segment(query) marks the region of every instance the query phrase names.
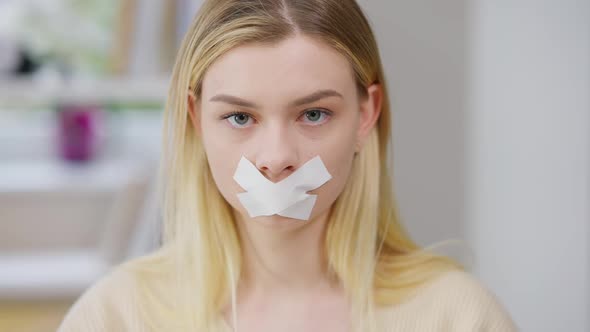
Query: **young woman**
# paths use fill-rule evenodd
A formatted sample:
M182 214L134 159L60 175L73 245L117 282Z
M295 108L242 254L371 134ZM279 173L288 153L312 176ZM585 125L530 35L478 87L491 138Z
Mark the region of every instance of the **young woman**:
M166 113L162 172L164 225L164 246L154 254L122 264L88 290L73 306L59 329L63 331L514 331L512 321L493 295L451 260L425 251L412 242L400 224L389 176L388 157L391 120L386 85L377 45L367 20L354 0L206 0L184 39L173 72Z

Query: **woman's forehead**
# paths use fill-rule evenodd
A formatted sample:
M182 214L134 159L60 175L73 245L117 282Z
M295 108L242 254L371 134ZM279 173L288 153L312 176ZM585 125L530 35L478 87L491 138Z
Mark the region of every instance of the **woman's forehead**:
M286 97L294 94L299 95L324 89L336 90L343 95L348 95L354 92L355 86L354 77L351 66L346 58L328 45L307 37L296 36L272 45L260 44L248 44L234 48L215 61L205 74L202 91L204 99L219 93L236 94L253 98L268 98L269 95Z

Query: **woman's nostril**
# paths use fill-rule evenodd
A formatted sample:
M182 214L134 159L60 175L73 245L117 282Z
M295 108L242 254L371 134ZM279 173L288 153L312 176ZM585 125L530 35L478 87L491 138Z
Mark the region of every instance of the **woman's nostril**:
M259 168L260 171L265 178L274 183L280 182L281 181L293 173L295 169L292 165L287 167L282 169L283 170L278 170L274 171L266 167Z

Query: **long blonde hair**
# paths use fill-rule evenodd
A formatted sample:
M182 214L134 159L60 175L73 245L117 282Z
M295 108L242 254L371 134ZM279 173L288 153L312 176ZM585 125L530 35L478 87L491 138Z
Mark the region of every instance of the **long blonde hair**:
M441 272L458 267L452 260L423 251L410 238L401 226L389 174L388 146L391 122L386 83L376 41L366 18L355 0L213 0L205 1L183 40L174 67L164 119L163 161L161 177L164 227L163 246L159 253L143 260L143 271L167 270L173 281L169 297L169 307L165 307L155 293L151 309L146 303L144 310L145 318L153 321L153 325L167 330L214 331L221 330L219 323L220 313L225 306L231 305L235 321L236 291L242 264L239 238L230 206L222 197L213 181L202 143L189 117L187 103L190 89L199 98L203 78L210 65L220 56L239 45L250 43L276 43L298 33L313 37L331 46L348 59L353 69L359 91L366 94L366 88L373 83L380 84L384 94L380 117L365 146L354 160L351 174L345 188L332 207L325 242L325 251L330 269L346 291L352 305L352 323L356 331L376 331L374 307L393 305L406 299L416 288Z

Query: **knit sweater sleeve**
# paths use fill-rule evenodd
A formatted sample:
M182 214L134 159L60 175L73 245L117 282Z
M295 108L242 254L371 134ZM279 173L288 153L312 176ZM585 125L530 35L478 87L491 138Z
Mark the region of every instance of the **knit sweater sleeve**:
M497 297L479 281L475 278L468 274L463 272L453 272L443 277L440 281L440 288L441 296L445 296L447 304L446 323L452 331L483 331L487 332L498 331L504 331L508 332L517 331L515 324L507 311L502 305Z
M448 272L421 288L414 297L402 304L384 310L384 331L423 331L486 332L512 332L518 330L509 314L497 297L478 280L466 272L458 271Z
M66 332L83 331L92 332L123 331L132 330L130 323L136 315L133 303L133 286L125 272L116 269L100 279L83 293L69 310L58 329L58 332Z

